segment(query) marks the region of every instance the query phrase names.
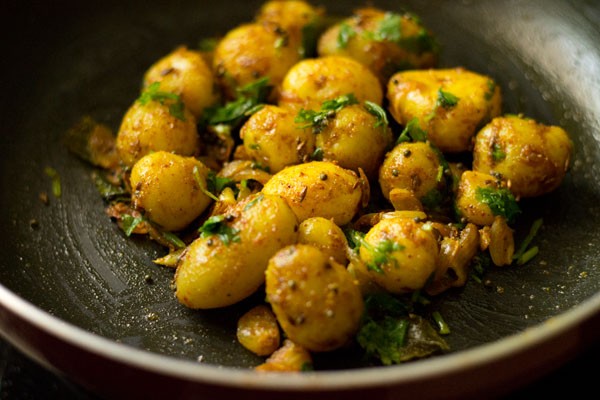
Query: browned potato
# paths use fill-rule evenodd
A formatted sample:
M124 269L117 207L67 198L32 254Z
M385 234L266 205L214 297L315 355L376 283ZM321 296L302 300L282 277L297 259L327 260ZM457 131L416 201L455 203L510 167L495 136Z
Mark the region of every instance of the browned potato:
M334 350L347 344L358 330L364 307L360 290L344 267L328 257L316 247L299 244L286 247L272 257L266 272L266 288L267 298L272 307L281 327L289 339L311 351L319 352Z
M256 367L255 370L265 372L301 372L313 369L312 358L309 352L304 348L296 344L287 338L282 347L277 350L262 364Z
M270 355L279 348L280 342L280 337L279 326L275 317L270 308L264 305L260 305L254 307L247 312L238 320L237 329L237 339L245 348L260 356L266 356Z
M489 204L482 199L481 190L484 189L496 191L503 188L503 183L495 177L485 173L474 171L465 171L460 177L456 199L456 208L460 215L470 222L480 226L491 225L494 221L495 215Z
M437 44L434 38L414 15L409 13L398 13L385 12L375 8L369 7L356 10L351 17L329 28L321 37L319 41L318 49L320 56L333 55L346 56L355 59L370 68L378 77L384 85L391 75L399 70L429 68L433 67L437 61Z
M345 265L348 263L347 256L347 249L348 245L347 240L342 229L331 220L320 217L313 217L305 220L300 224L299 229L298 243L303 244L308 244L318 248L328 257L332 258L341 265Z
M500 113L501 107L501 95L499 86L490 78L461 68L450 69L400 72L394 75L389 81L387 95L390 105L389 109L394 118L402 125L406 125L416 117L421 128L427 132L429 140L443 152L457 153L472 150L472 140L478 128Z
M573 149L573 145L567 133L560 127L542 125L533 120L513 115L509 115L502 117L496 118L486 126L478 133L475 141L473 170L490 174L500 174L504 180L509 181L510 190L518 197L533 197L543 195L556 189L561 183L569 167Z

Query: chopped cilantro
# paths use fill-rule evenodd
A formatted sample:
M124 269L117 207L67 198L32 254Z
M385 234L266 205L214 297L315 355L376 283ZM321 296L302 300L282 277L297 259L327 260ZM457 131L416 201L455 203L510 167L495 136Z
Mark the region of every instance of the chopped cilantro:
M168 101L169 112L172 116L182 121L185 121L185 117L184 113L185 109L184 103L179 95L170 92L160 91L160 82L154 82L147 87L142 93L138 100L141 105L145 105L154 100L164 106Z
M57 198L61 197L62 193L62 189L60 176L56 170L54 168L50 167L46 167L44 170L45 174L51 179L52 191L53 195Z
M492 153L491 151L492 159L496 162L498 162L503 160L506 158L506 154L500 145L496 143L494 143L492 147Z
M216 196L217 196L227 187L236 190L236 182L229 178L223 177L219 177L214 171L210 171L206 180L207 184L207 190Z
M303 26L301 31L302 37L300 50L299 50L301 58L305 58L312 57L316 55L316 47L319 35L319 26L318 21L315 20Z
M352 37L356 36L356 31L348 24L344 22L340 24L339 30L337 38L337 48L343 49L347 47L349 41Z
M359 103L354 94L350 93L332 100L328 100L322 103L320 111L301 109L295 119L295 123L302 124L297 126L300 129L312 128L315 133L321 132L325 127L330 119L334 117L337 112L350 105Z
M492 99L496 89L496 82L490 79L487 82L487 87L488 89L484 96L485 98L485 100L489 101Z
M385 317L380 321L371 320L362 326L357 335L357 340L360 346L364 348L367 354L379 358L384 365L389 365L401 362L401 358L400 349L405 346L407 338L409 323L407 319L398 319L389 317Z
M311 160L318 161L322 161L324 156L324 152L322 148L318 147L316 147L314 151L311 153L310 158Z
M398 14L394 13L386 12L384 17L379 23L378 27L372 34L374 41L380 41L399 42L402 38L402 32L401 28L402 24L402 16Z
M389 122L385 110L377 104L370 101L365 101L364 105L368 112L375 116L377 120L375 127L383 127L383 129L387 129Z
M123 214L121 217L121 227L127 237L131 236L131 235L137 226L144 220L143 217L133 217L132 215L128 214Z
M101 195L103 199L107 200L111 200L121 198L124 200L129 201L131 196L130 194L124 186L118 186L111 183L100 174L95 172L92 177L97 190Z
M475 195L477 200L489 206L493 214L498 216L502 216L506 218L508 222L513 222L516 216L521 212L514 196L507 187L498 189L487 187L477 187Z
M406 124L404 129L399 136L395 144L406 142L423 142L427 140L427 133L420 127L419 120L416 116Z
M433 210L439 207L443 201L444 197L441 191L436 188L429 190L425 195L420 198L421 202L426 209Z
M226 246L233 242L240 242L239 230L231 227L226 224L226 217L223 215L216 215L208 218L198 230L200 237L204 238L216 235Z
M390 256L392 252L405 250L404 246L392 240L384 240L378 243L376 247L367 242L362 238L359 244L371 254L372 260L371 262L367 263L367 269L371 270L380 274L384 274L382 266L390 262ZM397 267L397 260L393 257L392 260L393 264Z
M513 256L513 260L517 260L517 264L521 265L528 261L523 261L522 260L527 252L528 247L536 235L543 224L543 218L538 218L540 219L535 220L532 225L528 234L523 241L518 249ZM538 254L536 250L534 255Z
M442 107L448 109L453 107L457 105L460 99L452 93L444 91L441 87L438 91L438 97L436 103L436 107Z
M169 232L163 231L162 233L161 231L161 236L168 242L173 245L176 249L182 249L186 247L186 245L178 236L171 232Z

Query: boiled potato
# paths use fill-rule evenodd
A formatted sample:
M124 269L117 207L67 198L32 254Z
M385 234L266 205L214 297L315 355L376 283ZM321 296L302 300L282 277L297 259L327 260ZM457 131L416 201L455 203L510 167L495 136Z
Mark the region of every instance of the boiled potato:
M320 217L314 217L304 220L299 226L299 230L298 243L303 244L308 244L318 248L328 257L332 258L338 263L345 266L348 262L347 257L347 250L348 244L344 233L341 228L332 221L332 220Z
M460 177L456 199L456 208L460 215L470 222L480 226L485 226L490 225L494 222L495 214L487 203L483 201L481 197L477 192L483 188L487 188L495 191L502 188L503 184L495 177L485 173L474 171L464 171Z
M276 25L264 23L251 23L242 25L230 31L218 44L214 53L213 68L216 72L217 80L227 97L232 98L236 97L236 88L244 86L262 77L268 77L271 85L278 87L289 69L300 60L300 45L290 40L285 31Z
M201 215L212 201L202 190L200 186L206 187L206 180L209 170L203 163L192 157L185 157L163 151L159 151L147 155L136 162L131 171L130 182L132 190L132 203L135 209L143 210L149 219L169 231L175 231L183 229Z
M187 107L197 119L201 117L204 109L215 104L218 100L218 95L215 89L215 82L211 68L204 60L202 56L199 52L190 50L185 47L179 47L171 53L162 58L149 68L144 77L144 86L146 87L155 82L160 82L161 90L174 93L180 96Z
M373 281L388 291L397 294L412 292L423 288L436 268L439 250L437 241L430 224L418 222L411 218L400 218L383 218L367 232L361 245L359 251L362 266Z
M246 153L251 159L268 168L270 172L275 173L287 166L304 163L315 150L315 134L309 129L300 129L294 121L296 114L290 110L271 105L267 105L252 115L242 127L240 131Z
M391 75L400 70L430 68L437 63L437 44L433 37L415 16L409 13L398 14L384 11L372 7L357 9L351 17L331 27L321 36L318 46L318 51L320 56L333 55L346 56L355 59L370 68L378 77L384 85Z
M177 268L175 277L176 295L181 303L191 308L204 309L224 307L238 302L256 291L264 283L264 274L270 257L282 248L297 241L298 222L293 212L282 198L262 193L247 196L228 212L212 230L215 234L202 235L188 246Z
M197 130L195 117L185 107L182 119L172 113L167 103L163 104L157 101L151 101L145 104L137 100L128 110L124 116L119 129L116 141L117 152L122 163L126 166L130 167L141 158L149 153L163 150L185 156L192 156L200 151L200 142Z
M247 349L260 356L266 356L270 355L279 348L281 338L279 327L275 316L269 307L263 305L259 305L254 307L247 312L238 320L236 336L239 342Z
M282 249L271 258L266 273L266 287L267 299L271 305L281 327L289 339L311 351L319 352L334 350L348 343L358 330L364 307L360 290L346 269L315 247L308 245L297 244Z
M276 350L266 361L255 368L256 371L269 372L301 372L313 369L313 363L311 355L305 348L295 343L288 339L285 339L282 347Z
M311 217L320 217L331 219L340 226L350 222L361 206L364 194L361 180L355 173L330 162L320 161L315 161L288 167L273 176L263 187L262 192L269 195L278 195L285 199L301 222Z
M543 195L556 189L561 183L569 167L573 149L573 145L567 133L561 127L540 124L533 120L514 115L509 115L496 118L481 130L477 135L475 141L473 169L480 172L491 174L500 174L502 178L510 182L510 190L518 197L533 197Z
M500 88L491 78L460 68L450 69L399 72L389 80L387 96L390 104L389 109L394 118L402 125L406 125L414 118L418 119L420 127L427 132L429 140L443 152L456 153L472 150L472 140L479 128L501 112L501 95Z
M278 105L298 110L303 109L319 110L324 101L331 100L352 93L360 103L368 100L381 106L383 97L382 87L377 78L368 68L356 61L349 58L336 56L302 60L294 65L285 76L281 86L281 93Z

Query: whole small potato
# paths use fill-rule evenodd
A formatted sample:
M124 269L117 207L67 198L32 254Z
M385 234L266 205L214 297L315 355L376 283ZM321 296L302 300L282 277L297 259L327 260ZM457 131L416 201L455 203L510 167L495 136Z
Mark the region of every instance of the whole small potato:
M246 153L251 159L268 168L271 173L278 172L287 166L298 164L308 160L309 156L315 151L315 134L309 129L300 129L294 121L296 114L290 110L271 105L266 105L260 110L253 114L243 126L240 131Z
M298 243L311 245L318 248L327 256L333 259L341 265L345 265L348 263L347 254L348 243L344 233L341 228L332 221L332 220L320 217L315 217L304 220L299 226L299 230Z
M473 168L477 172L500 174L502 178L510 182L509 186L511 191L518 197L534 197L548 193L556 189L561 183L569 167L573 149L573 145L567 133L560 127L540 124L533 120L513 115L495 118L477 134L475 141Z
M462 217L466 218L466 220L479 226L490 226L494 221L495 215L489 205L481 200L477 193L478 189L485 188L490 188L494 190L498 190L502 187L502 183L497 178L485 173L474 171L464 171L460 177L456 199L456 207Z
M472 150L472 140L479 128L501 112L501 95L500 88L491 78L460 68L451 69L403 71L393 75L388 84L389 109L394 118L402 125L406 125L415 118L419 121L419 127L427 132L429 140L443 152L456 153Z
M131 171L130 182L132 190L132 204L137 209L143 210L148 218L168 231L177 231L186 227L203 213L212 201L202 190L199 183L206 187L206 180L209 170L203 163L192 157L185 157L163 151L159 151L147 155L136 162Z
M247 312L238 320L236 336L239 342L247 349L260 356L269 356L279 348L280 342L280 333L278 324L275 316L269 307L265 305L259 305L254 307Z
M317 248L309 245L296 244L282 249L271 258L266 273L266 287L267 299L271 305L281 327L289 339L311 351L320 352L333 350L342 347L350 341L358 330L364 307L363 301L359 288L345 268L327 256Z
M311 217L320 217L331 219L337 224L341 226L349 222L361 207L364 193L361 179L353 172L330 162L320 161L314 161L306 163L288 167L273 176L265 185L261 191L266 194L280 196L285 199L301 222Z
M218 95L215 89L215 82L211 68L205 61L199 52L190 50L185 47L180 47L161 59L151 66L144 76L144 88L155 82L160 82L161 90L174 93L180 96L187 107L197 119L201 117L204 109L215 104L218 100Z
M195 118L186 107L183 113L183 119L179 118L170 111L168 103L162 104L156 100L143 104L137 100L129 109L124 116L119 129L116 141L116 146L119 157L123 164L130 167L142 157L152 152L165 151L172 152L184 156L192 156L200 151L200 142Z
M175 275L176 295L179 301L190 308L199 309L217 308L232 305L254 293L264 282L268 261L278 250L297 241L298 222L293 212L282 198L261 193L249 196L230 209L228 214L224 216L217 227L213 227L215 234L204 234L192 242L185 251L179 264Z
M303 109L319 110L324 101L331 100L352 93L360 103L368 100L381 106L383 97L382 87L377 78L368 68L356 61L349 58L336 56L302 60L292 67L285 76L282 83L279 105L297 110Z
M359 250L362 266L373 281L392 293L398 294L411 292L423 288L431 275L436 269L439 250L436 237L427 223L418 222L410 218L390 218L383 219L370 229L365 236Z

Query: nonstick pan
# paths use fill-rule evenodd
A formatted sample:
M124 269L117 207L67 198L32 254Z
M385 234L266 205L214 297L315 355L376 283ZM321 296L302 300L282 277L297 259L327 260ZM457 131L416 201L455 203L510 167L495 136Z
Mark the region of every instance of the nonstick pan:
M41 364L106 397L228 398L234 396L270 398L361 398L366 394L383 399L414 395L422 398L500 395L546 373L600 338L600 178L600 5L593 1L369 1L387 10L407 9L416 13L437 36L442 44L441 66L460 66L492 76L503 88L505 113L522 113L543 123L560 125L569 132L575 144L574 164L560 189L542 198L523 202L522 225L517 226L517 241L535 218L544 218L544 227L536 239L541 253L527 265L489 271L490 286L471 283L434 301L453 329L448 341L453 350L449 354L391 367L372 366L352 349L315 357L316 372L285 375L257 374L250 369L262 361L239 346L234 338L237 318L258 298L251 298L235 306L213 311L194 311L177 304L170 285L174 272L151 263L163 250L147 240L126 238L106 215L103 202L91 180L91 167L68 152L62 140L65 132L85 114L116 129L125 110L138 95L142 74L153 62L182 43L195 47L201 38L214 36L252 18L261 1L93 1L3 2L0 114L0 198L2 237L0 245L0 331L6 339ZM318 1L333 15L347 15L364 1ZM62 196L54 198L46 168L54 168L61 180Z

